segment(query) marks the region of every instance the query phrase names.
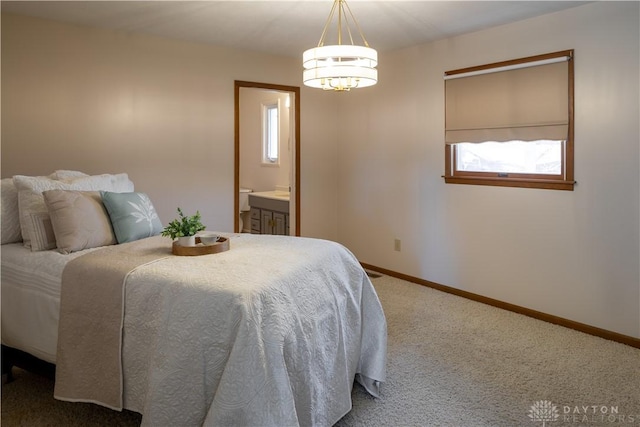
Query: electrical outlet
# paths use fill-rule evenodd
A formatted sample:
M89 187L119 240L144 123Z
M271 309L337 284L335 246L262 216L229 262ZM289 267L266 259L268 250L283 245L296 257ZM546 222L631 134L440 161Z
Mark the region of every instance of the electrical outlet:
M400 252L401 250L401 240L399 239L395 239L394 242L394 250Z

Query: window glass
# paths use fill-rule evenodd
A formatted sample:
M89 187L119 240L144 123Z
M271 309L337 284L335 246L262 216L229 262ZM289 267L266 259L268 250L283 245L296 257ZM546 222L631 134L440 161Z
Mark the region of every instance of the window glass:
M273 104L263 105L263 163L270 164L279 164L279 116L278 103Z
M520 173L529 174L561 175L562 171L562 152L564 141L550 140L532 141L489 142L479 143L458 143L456 153L456 167L457 171L474 172Z

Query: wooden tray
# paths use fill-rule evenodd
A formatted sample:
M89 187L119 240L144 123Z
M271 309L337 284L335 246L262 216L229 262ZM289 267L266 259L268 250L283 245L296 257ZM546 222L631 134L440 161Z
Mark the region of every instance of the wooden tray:
M230 247L228 238L222 237L215 243L211 245L205 245L201 244L200 238L196 236L196 246L184 246L178 245L178 241L174 241L172 245L172 254L180 256L195 256L219 253L221 252L228 251Z

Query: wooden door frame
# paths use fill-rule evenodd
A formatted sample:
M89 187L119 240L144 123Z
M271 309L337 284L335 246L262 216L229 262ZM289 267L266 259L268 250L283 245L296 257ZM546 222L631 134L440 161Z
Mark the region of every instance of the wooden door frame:
M300 236L300 195L301 191L300 180L300 88L296 86L290 86L265 83L242 81L235 80L234 85L234 192L234 232L240 232L238 215L239 209L239 194L240 186L239 182L240 154L240 88L254 88L290 92L294 92L294 136L295 140L294 147L294 177L295 182L294 186L295 210L295 225L294 236Z

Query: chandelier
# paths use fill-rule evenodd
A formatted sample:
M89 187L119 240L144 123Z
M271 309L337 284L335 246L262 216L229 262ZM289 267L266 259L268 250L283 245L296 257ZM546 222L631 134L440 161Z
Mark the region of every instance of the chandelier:
M306 50L303 54L303 81L306 86L327 90L342 91L349 91L354 88L360 88L375 85L377 81L377 53L375 49L370 48L361 30L359 25L345 0L335 0L317 47ZM337 10L337 45L324 45L327 33ZM350 24L356 27L364 46L355 45ZM350 44L343 44L343 25L346 31Z

